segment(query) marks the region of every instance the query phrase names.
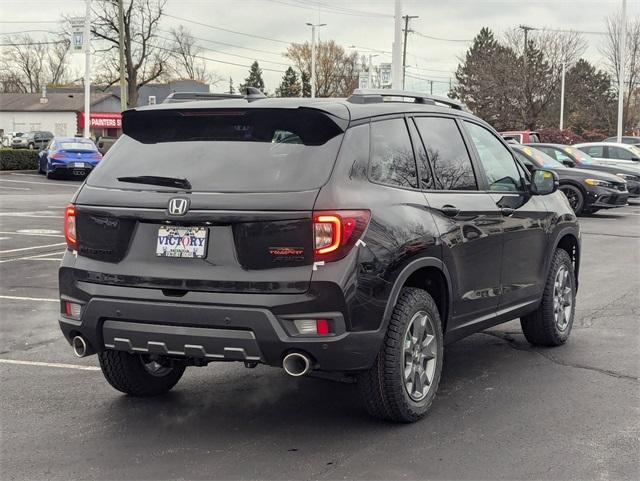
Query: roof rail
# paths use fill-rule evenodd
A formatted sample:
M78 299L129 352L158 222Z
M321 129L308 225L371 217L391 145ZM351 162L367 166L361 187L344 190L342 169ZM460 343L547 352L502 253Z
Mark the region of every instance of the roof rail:
M249 102L267 97L259 89L252 87L246 87L244 90L245 94L212 93L208 92L173 92L166 97L163 103L173 103L206 100L244 99L245 99Z
M352 103L375 103L384 102L386 98L396 97L405 98L413 98L415 103L434 105L442 105L459 110L466 110L464 104L446 97L437 96L418 92L390 89L356 89L353 93L347 100Z

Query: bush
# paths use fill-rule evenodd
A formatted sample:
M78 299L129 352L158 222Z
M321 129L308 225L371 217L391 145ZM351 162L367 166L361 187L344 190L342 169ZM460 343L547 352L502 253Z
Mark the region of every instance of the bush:
M580 136L568 129L561 130L556 128L544 128L538 130L540 137L541 142L548 143L554 143L558 144L571 145L577 143L583 142L585 140Z
M594 142L598 142L602 141L609 136L607 132L599 129L592 129L590 130L585 130L582 134L583 138L587 141Z
M38 155L37 151L24 149L0 149L0 170L34 170L38 169Z

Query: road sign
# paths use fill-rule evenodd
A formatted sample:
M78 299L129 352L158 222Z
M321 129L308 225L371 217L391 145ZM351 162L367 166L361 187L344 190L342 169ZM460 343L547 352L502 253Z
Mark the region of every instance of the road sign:
M85 42L84 35L85 21L85 17L73 17L70 19L71 27L71 47L73 52L78 53L84 52Z

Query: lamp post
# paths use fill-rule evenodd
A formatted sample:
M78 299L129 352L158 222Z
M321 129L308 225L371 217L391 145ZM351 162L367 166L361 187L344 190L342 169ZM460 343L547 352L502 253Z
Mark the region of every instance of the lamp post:
M368 82L367 84L369 89L373 88L373 83L372 85L373 79L372 72L373 68L372 63L372 58L378 56L377 54L373 54L369 53L368 58Z
M624 95L625 74L626 46L626 0L622 0L622 9L621 22L619 28L619 71L618 100L617 123L617 141L619 144L622 140L624 127L623 123Z
M316 27L322 27L327 25L325 24L314 24L307 21L306 25L312 28L311 56L311 98L315 98L316 94L316 84L315 63L316 65L315 50Z

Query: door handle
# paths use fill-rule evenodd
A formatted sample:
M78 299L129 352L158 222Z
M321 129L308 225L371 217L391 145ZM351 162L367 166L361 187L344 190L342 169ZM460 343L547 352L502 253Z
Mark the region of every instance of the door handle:
M500 210L503 216L509 217L515 213L515 209L507 207L501 207Z
M454 206L450 205L445 205L440 209L446 216L450 217L454 217L458 215L460 213L460 209Z

